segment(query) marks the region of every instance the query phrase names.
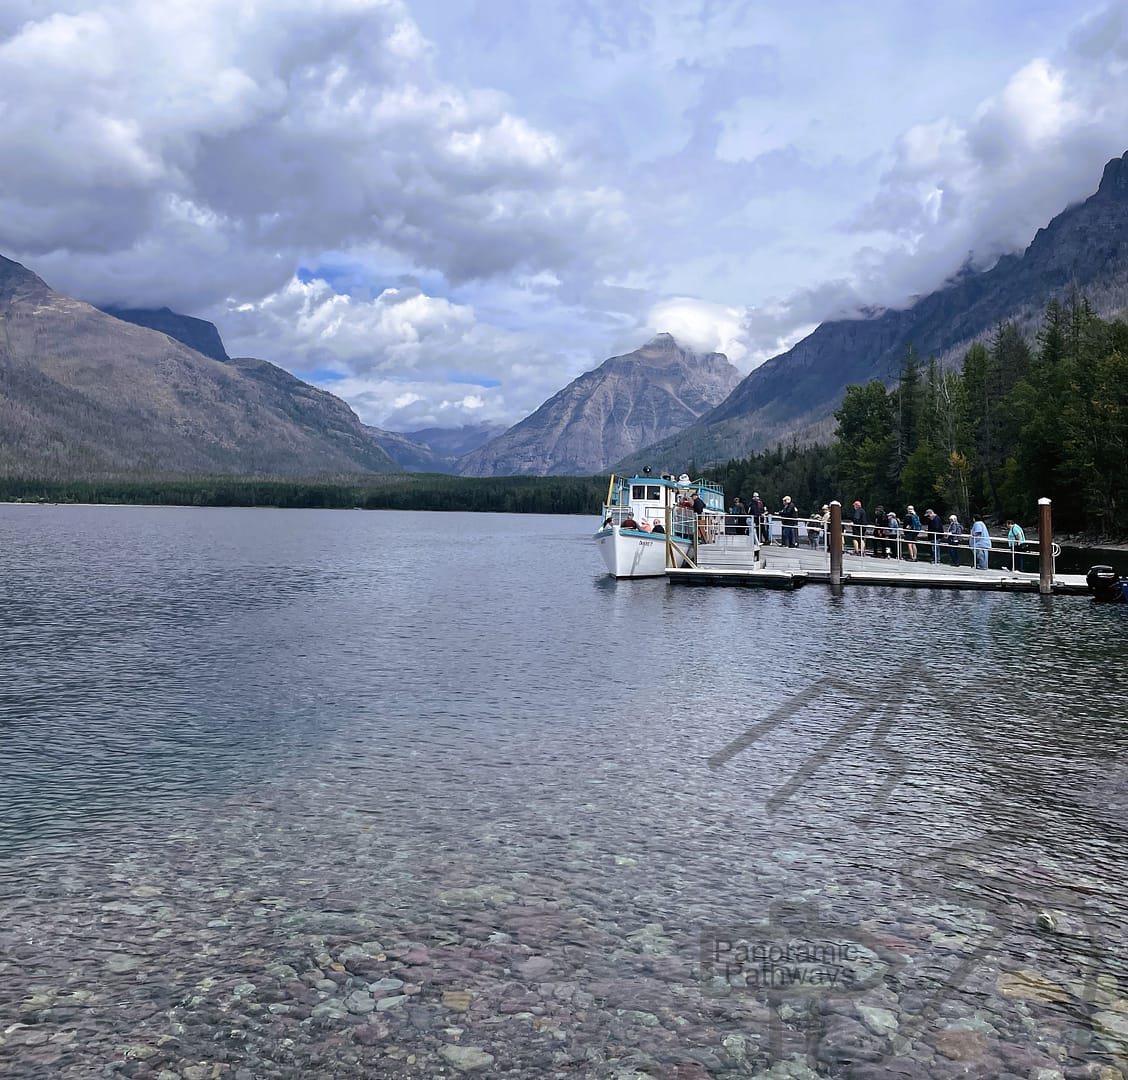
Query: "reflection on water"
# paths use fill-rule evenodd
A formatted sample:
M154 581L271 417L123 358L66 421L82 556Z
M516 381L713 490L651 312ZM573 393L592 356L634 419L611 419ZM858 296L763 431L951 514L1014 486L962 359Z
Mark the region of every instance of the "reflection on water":
M675 1077L785 1075L1030 1075L1037 1069L1113 1068L1128 1050L1128 975L1124 963L1128 733L1117 672L1126 614L1073 598L870 590L773 592L676 588L659 581L613 583L599 574L586 520L492 515L0 507L6 573L0 585L0 875L0 1005L23 1025L0 1035L0 1061L23 1075L86 1077L116 1061L125 1075L382 1076L448 1073ZM814 941L855 944L835 986L745 965L702 966L717 940L793 947Z

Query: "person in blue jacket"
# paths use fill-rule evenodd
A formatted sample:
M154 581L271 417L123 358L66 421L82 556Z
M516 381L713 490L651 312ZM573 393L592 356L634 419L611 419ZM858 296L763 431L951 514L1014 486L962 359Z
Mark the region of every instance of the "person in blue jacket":
M900 540L901 524L894 511L890 510L886 517L886 545L888 558L900 558Z
M974 522L970 531L969 543L974 555L974 564L976 569L988 569L988 554L991 548L991 541L986 525L980 515L974 515Z

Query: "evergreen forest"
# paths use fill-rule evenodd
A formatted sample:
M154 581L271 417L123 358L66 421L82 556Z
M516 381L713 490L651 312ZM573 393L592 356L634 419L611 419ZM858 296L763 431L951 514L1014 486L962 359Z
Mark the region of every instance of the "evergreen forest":
M606 477L527 477L463 478L442 474L406 474L347 476L304 479L221 475L141 477L127 473L119 476L45 479L16 475L0 476L0 500L34 502L114 503L195 506L348 509L381 509L523 513L597 514L607 487Z
M971 346L958 370L942 368L933 357L924 362L910 346L905 350L897 382L891 389L879 381L848 387L836 419L835 439L830 447L779 447L730 462L717 471L729 500L758 491L773 511L788 493L806 514L837 497L847 509L856 498L871 512L878 504L902 512L909 503L922 515L929 506L942 514L955 513L966 523L975 512L1000 522L1009 516L1027 526L1036 525L1038 498L1052 498L1055 530L1116 538L1128 533L1123 514L1128 505L1128 322L1100 319L1082 297L1048 304L1034 342L1028 341L1013 322L999 326L988 342Z

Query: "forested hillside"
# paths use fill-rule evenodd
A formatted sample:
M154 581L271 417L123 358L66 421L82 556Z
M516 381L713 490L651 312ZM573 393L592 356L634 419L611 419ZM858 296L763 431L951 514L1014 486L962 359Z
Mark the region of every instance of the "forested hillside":
M942 370L933 357L924 362L910 346L905 352L897 385L888 390L881 380L848 387L836 419L835 439L831 447L782 448L731 461L718 473L730 497L759 491L773 508L789 493L805 513L834 498L902 509L907 504L959 514L965 521L971 513L1033 522L1038 498L1051 497L1057 527L1114 537L1128 532L1123 515L1128 503L1128 323L1099 318L1085 299L1078 297L1067 303L1050 302L1035 340L1027 340L1013 322L999 326L988 344L971 346L958 370Z

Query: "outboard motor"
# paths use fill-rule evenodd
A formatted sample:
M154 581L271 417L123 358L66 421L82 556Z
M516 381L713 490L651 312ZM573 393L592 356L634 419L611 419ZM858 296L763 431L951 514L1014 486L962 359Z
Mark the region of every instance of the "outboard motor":
M1121 581L1115 570L1111 566L1100 565L1091 567L1086 576L1086 583L1096 602L1109 603L1124 603L1126 598L1125 591L1126 583Z

